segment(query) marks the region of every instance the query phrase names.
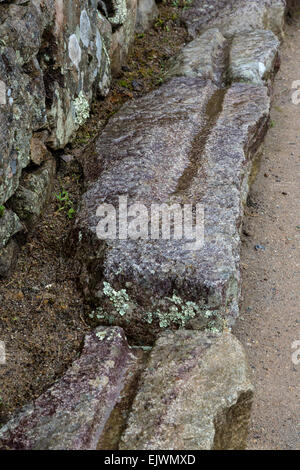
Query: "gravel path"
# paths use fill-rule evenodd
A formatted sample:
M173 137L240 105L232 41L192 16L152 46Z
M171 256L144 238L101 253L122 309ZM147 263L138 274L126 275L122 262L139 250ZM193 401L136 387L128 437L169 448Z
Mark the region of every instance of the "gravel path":
M281 51L282 65L275 83L271 128L267 137L260 170L249 197L245 220L242 251L243 301L241 315L234 332L246 347L254 374L254 382L256 386L256 396L253 409L253 415L248 444L248 449L300 449L300 360L298 365L292 361L293 343L300 340L300 18L287 28L287 35ZM292 83L299 79L299 105L292 104Z

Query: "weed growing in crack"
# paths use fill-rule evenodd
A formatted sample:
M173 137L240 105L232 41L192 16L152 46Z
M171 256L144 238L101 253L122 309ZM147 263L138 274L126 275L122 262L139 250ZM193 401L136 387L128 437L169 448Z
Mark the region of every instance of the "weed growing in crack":
M55 196L59 203L59 207L57 211L57 213L61 212L65 212L68 218L71 219L73 218L75 214L75 210L73 206L73 202L70 197L68 192L66 190L62 190L60 193L55 195Z

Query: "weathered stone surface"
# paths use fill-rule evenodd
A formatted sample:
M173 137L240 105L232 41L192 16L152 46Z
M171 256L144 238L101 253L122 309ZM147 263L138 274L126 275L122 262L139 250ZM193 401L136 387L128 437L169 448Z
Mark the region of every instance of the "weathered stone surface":
M106 17L102 13L101 15L101 11L98 11L98 26L101 36L103 39L105 46L105 48L106 52L110 50L111 43L112 39L112 26L111 24Z
M44 34L42 47L39 52L40 63L43 71L47 97L48 115L49 125L52 131L47 143L56 148L62 148L67 144L74 132L85 121L89 114L89 110L92 99L97 91L107 93L109 85L109 58L99 30L97 2L85 0L75 1L71 0L64 2L60 0L56 0L55 28L48 28Z
M46 159L50 157L50 154L43 141L43 133L36 133L32 138L30 142L30 157L31 161L37 165L41 165Z
M111 4L112 6L111 10L113 11L108 11L108 18L111 24L115 27L117 27L123 25L126 20L128 12L128 5L127 0L111 0Z
M49 156L46 146L56 149L63 148L88 117L91 103L96 94L106 96L109 90L111 78L111 67L118 71L125 61L134 36L136 17L136 0L113 0L112 10L107 9L104 2L96 0L37 0L0 2L0 138L0 206L5 203L15 195L19 184L23 171L31 161L40 166ZM31 228L35 223L47 196L49 184L47 183L45 194L39 199L40 190L32 190L22 185L14 199L14 204Z
M218 28L223 35L228 38L247 31L251 31L259 29L269 29L280 36L283 35L285 8L285 0L195 0L190 8L183 12L182 17L186 25L191 36L195 38L199 34L210 28Z
M44 77L38 59L38 55L43 42L43 37L46 27L52 23L54 11L54 0L45 1L37 0L27 2L20 2L0 5L0 15L1 19L0 32L1 41L0 48L0 79L2 94L0 105L0 204L2 204L12 196L17 187L22 170L26 167L30 159L30 141L32 132L47 125Z
M122 25L117 29L113 32L111 46L109 54L111 59L111 67L112 73L116 74L120 71L121 67L126 61L127 56L130 50L134 37L136 22L137 0L127 0L126 3L127 6L126 11L126 15L123 15Z
M180 76L197 77L211 80L219 86L226 82L238 81L247 82L251 82L257 84L263 84L271 78L276 69L280 43L277 37L270 31L263 30L251 31L234 36L230 42L225 39L217 28L206 31L182 49L181 53L175 58L171 60L171 66L166 78L174 76Z
M138 0L137 5L136 31L139 33L142 33L148 29L149 29L153 21L158 15L158 9L156 5L155 0Z
M185 76L194 78L198 77L199 78L211 80L218 85L222 84L227 63L228 55L228 51L227 42L218 29L211 29L201 35L184 47L178 57L172 60L173 64L168 72L167 77L178 76Z
M112 40L112 26L120 28L115 32L119 38L113 54L123 57L119 60L124 61L134 34L136 11L136 0L115 1L113 18L106 19L100 12L98 0L46 0L31 0L0 3L0 14L1 18L0 35L0 204L5 203L16 192L23 169L30 163L30 145L33 131L48 130L47 144L55 149L65 147L73 134L88 116L91 102L96 93L106 95L109 89L111 72L109 52Z
M54 180L56 165L55 160L51 158L46 161L38 170L31 172L25 173L17 190L10 203L12 208L19 217L25 223L28 228L32 228L37 221L42 212L43 209L50 196Z
M83 350L80 358L76 360L64 376L33 403L25 407L10 421L0 429L0 449L67 450L95 450L104 427L117 401L126 381L126 377L135 361L135 357L128 347L123 331L119 328L99 328L86 336Z
M98 13L96 1L51 0L47 2L30 0L21 4L0 5L0 13L2 22L0 26L1 43L0 74L0 121L1 125L0 144L1 151L0 168L0 205L10 198L16 190L22 170L29 164L31 131L47 126L51 133L47 143L55 148L64 147L78 126L87 118L91 101L96 92L107 94L110 82L110 62L108 51L111 41L111 28L109 22ZM130 4L128 8L116 10L116 15L123 20L123 32L120 38L119 51L123 61L134 34L135 6ZM103 41L100 31L105 36Z
M258 84L262 84L270 78L274 72L275 66L278 56L280 43L276 36L270 31L263 31L259 30L239 35L233 39L230 51L230 61L228 74L231 80L238 81L246 81Z
M17 255L19 250L18 244L14 241L16 240L11 239L8 244L4 247L0 247L0 277L8 277L11 273L14 268L17 259Z
M97 317L102 323L111 322L121 325L137 340L150 341L163 328L183 327L200 329L205 326L221 328L225 319L231 325L238 313L238 300L240 287L239 258L240 239L239 232L243 210L242 202L246 197L252 162L267 129L270 105L267 88L244 84L236 84L227 92L223 103L224 92L217 90L210 82L206 83L198 79L175 78L158 90L140 99L125 105L119 113L113 117L99 138L94 158L83 163L88 188L83 197L73 240L77 245L77 254L83 265L81 280L86 296L98 304ZM113 204L117 209L120 195L128 196L128 207L139 201L149 209L152 203L203 204L205 209L205 245L191 250L185 239L158 240L144 239L110 240L102 241L97 238L96 228L100 218L96 216L97 207L103 203Z
M5 208L3 214L0 218L0 248L3 248L8 242L11 237L17 233L22 230L22 225L17 215L12 211Z
M148 365L141 378L138 392L135 398L126 429L121 440L120 450L222 450L226 449L237 450L245 447L253 394L252 377L243 348L236 338L227 333L220 336L189 331L179 331L174 333L166 332L158 340L151 353Z

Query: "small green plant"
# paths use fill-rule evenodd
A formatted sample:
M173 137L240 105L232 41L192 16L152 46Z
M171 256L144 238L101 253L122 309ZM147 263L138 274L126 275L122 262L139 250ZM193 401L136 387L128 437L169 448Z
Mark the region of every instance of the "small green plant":
M130 89L131 87L128 81L126 80L120 80L118 83L119 86L125 88Z
M75 210L73 206L73 202L70 197L68 192L66 190L62 190L60 193L55 195L55 196L59 203L59 207L57 211L58 213L61 212L65 212L68 218L71 219L73 218L75 214Z
M67 213L68 218L71 219L74 217L75 213L76 212L74 208L70 208Z
M185 10L191 8L193 0L184 0L183 3L183 10Z
M275 122L276 121L272 120L270 122L270 128L274 128L275 126Z
M158 17L157 21L155 22L155 26L156 28L161 27L161 28L164 27L165 23L165 22L162 18Z
M5 211L5 207L2 205L0 205L0 217L3 217Z

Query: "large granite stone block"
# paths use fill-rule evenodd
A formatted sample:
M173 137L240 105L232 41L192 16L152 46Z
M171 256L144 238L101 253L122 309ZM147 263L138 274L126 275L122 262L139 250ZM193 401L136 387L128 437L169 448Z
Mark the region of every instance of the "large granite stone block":
M231 335L227 333L219 336L199 332L179 331L175 333L166 332L157 341L151 353L149 362L142 376L125 431L121 440L120 449L125 450L236 450L245 448L253 394L252 377L242 345Z
M232 324L238 313L238 303L240 288L239 258L240 240L239 233L252 165L267 129L270 103L266 87L235 83L227 92L217 90L212 84L198 79L176 78L147 96L125 105L110 121L97 142L94 156L83 162L87 186L73 235L73 242L82 265L81 282L87 299L96 304L95 317L100 323L114 323L122 326L137 341L150 342L161 329L182 327L199 329L206 327L222 329L224 323ZM150 211L152 203L172 205L201 204L204 208L204 244L192 249L185 239L151 239L151 231L137 239L99 240L96 229L101 218L95 214L102 203L111 204L118 208L119 196L127 196L129 205L140 202Z

